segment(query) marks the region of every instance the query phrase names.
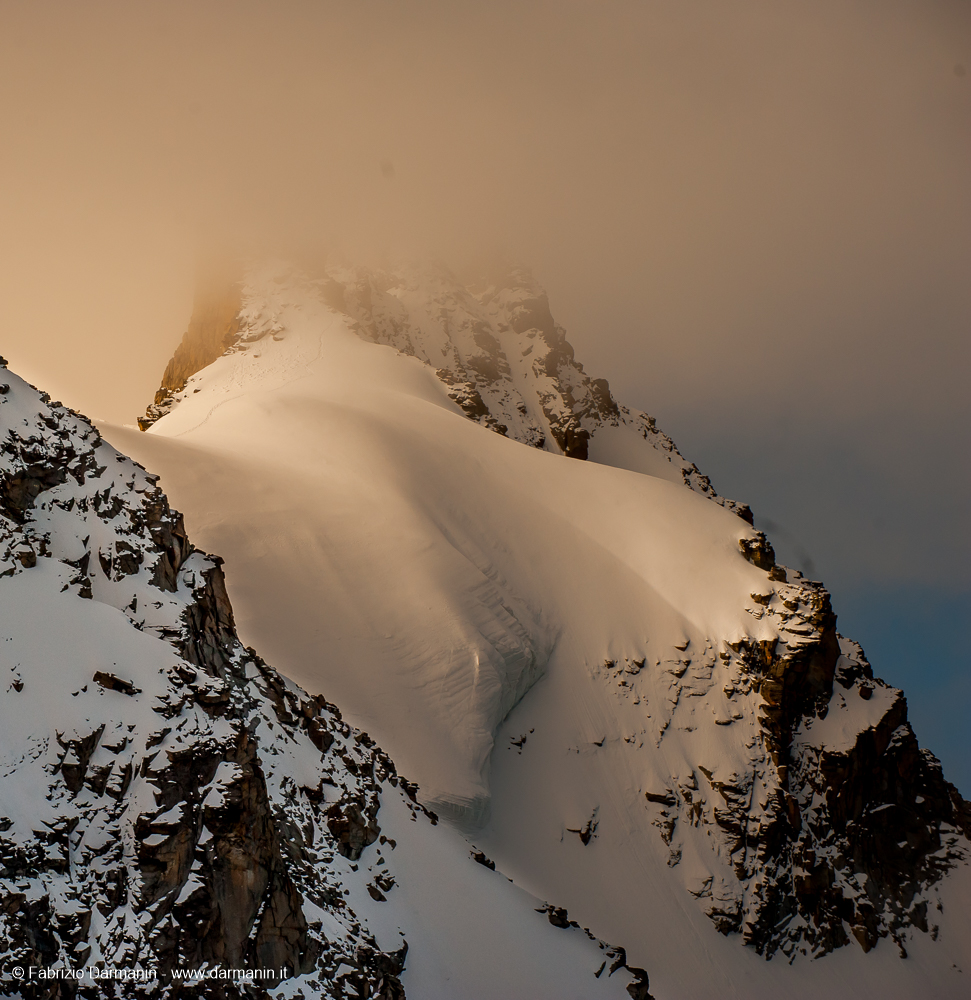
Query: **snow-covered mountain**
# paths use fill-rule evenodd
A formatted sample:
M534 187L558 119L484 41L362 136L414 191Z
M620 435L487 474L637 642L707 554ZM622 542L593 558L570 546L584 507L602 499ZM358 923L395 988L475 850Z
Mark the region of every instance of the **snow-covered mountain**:
M523 268L467 288L442 268L404 267L392 273L330 265L315 282L314 294L348 319L350 328L369 341L388 345L431 366L452 399L469 418L503 435L540 449L679 481L752 521L749 507L718 496L694 463L688 463L650 415L617 404L605 379L590 379L576 360L563 328L554 322L545 292ZM199 296L189 328L165 371L156 399L138 423L145 430L177 403L188 379L227 351L283 332L277 318L256 323L244 313L241 286L231 285Z
M154 476L104 442L89 422L3 369L0 389L0 985L4 998L132 996L446 998L469 996L649 997L646 973L627 967L625 954L563 920L557 907L531 896L471 856L469 845L415 801L415 790L371 737L347 724L335 706L287 681L238 640L219 560L194 549Z
M420 788L417 800L463 829L506 877L552 906L551 923L576 922L625 947L624 963L648 970L656 997L965 996L970 958L969 808L911 732L902 694L875 678L859 646L840 636L825 588L781 567L744 506L722 499L646 415L628 411L578 365L540 290L523 271L468 287L440 268L403 267L387 273L330 265L310 273L271 265L251 270L243 284L202 300L139 432L103 427L112 442L158 472L198 541L223 556L241 638L304 688L339 704L350 723L371 733ZM569 996L547 987L496 992L486 981L449 992L454 997ZM470 954L505 956L486 920ZM438 883L450 900L462 895L449 870Z

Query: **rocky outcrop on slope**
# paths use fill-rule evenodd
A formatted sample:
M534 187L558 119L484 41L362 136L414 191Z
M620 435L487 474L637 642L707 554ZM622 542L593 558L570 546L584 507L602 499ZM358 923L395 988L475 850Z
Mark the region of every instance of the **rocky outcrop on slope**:
M825 591L816 586L809 605L777 612L797 638L763 650L740 649L740 662L763 701L761 721L770 758L776 766L777 783L757 831L737 829L734 846L741 880L758 880L757 903L742 922L746 939L769 955L777 948L825 952L848 943L850 934L868 951L882 937L890 937L906 955L903 933L908 927L935 934L941 908L934 896L934 886L955 863L966 861L971 826L971 807L943 777L939 761L920 746L908 721L904 695L875 677L859 645L838 635ZM783 604L794 604L792 587L779 589Z
M763 955L824 954L855 940L867 951L882 938L890 938L904 955L906 934L917 930L936 936L942 908L935 887L950 869L969 860L971 807L943 777L939 761L920 747L909 723L904 695L875 677L859 645L839 635L827 592L821 585L776 565L770 544L760 533L739 543L744 555L767 573L765 589L752 595L751 616L770 622L779 638L721 643L678 661L674 711L665 725L677 724L681 698L711 692L728 705L715 725L747 727L748 762L726 774L728 743L721 758L710 750L688 777L646 794L656 828L671 851L670 865L678 866L685 850L697 850L711 874L689 887L721 933L739 933Z
M282 980L297 977L304 995L400 998L405 951L382 952L346 900L345 884L364 848L377 840L379 795L403 793L411 809L414 789L398 779L391 760L322 698L306 696L238 643L219 561L194 550L153 477L102 441L90 423L8 373L0 400L0 577L5 611L4 741L0 758L0 978L15 982L15 969L141 968L147 979L125 984L124 995L174 995L173 972L217 967L257 971L255 982L207 985L203 996L260 997ZM25 983L22 997L108 996L106 985L63 979ZM93 652L85 645L102 635L105 643Z
M587 937L596 941L606 957L595 974L597 980L606 973L608 978L622 969L631 974L632 980L626 987L628 994L635 1000L656 1000L650 992L650 982L648 972L642 968L628 965L626 949L622 947L615 947L594 937L589 928L581 928L577 921L570 919L568 909L548 904L536 909L536 913L545 913L551 925L566 930L572 929L582 930ZM495 865L480 853L472 855L479 862L495 869Z

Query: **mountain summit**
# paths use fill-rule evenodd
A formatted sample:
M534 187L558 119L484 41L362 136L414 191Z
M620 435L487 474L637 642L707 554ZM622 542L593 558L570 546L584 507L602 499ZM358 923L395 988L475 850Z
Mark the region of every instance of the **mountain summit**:
M444 268L411 266L380 273L363 268L331 267L313 283L320 299L347 318L353 331L368 341L389 346L430 366L446 388L449 396L469 418L506 437L543 450L676 480L732 509L751 523L749 507L720 498L694 464L687 462L650 416L617 404L606 380L587 377L563 328L554 322L546 293L524 268L512 269L493 282L483 279L470 287L462 284ZM160 387L139 426L144 431L178 403L190 377L223 354L282 332L273 321L253 324L244 314L241 285L230 284L200 293L187 332L166 369Z

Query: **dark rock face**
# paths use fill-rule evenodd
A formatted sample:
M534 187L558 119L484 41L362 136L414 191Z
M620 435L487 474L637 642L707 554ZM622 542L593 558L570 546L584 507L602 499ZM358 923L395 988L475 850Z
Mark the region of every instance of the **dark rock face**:
M158 913L152 943L163 967L182 962L196 968L207 962L234 968L289 967L300 973L311 970L316 956L309 944L301 897L289 876L255 748L245 729L228 745L190 749L171 759L171 768L159 775L160 808L179 810L180 825L173 831L143 815L135 835L142 834L138 859L142 887L141 902ZM173 906L167 897L185 887L198 850L198 840L190 835L193 827L212 834L205 851L209 870L196 878L200 885ZM221 763L237 766L218 804L205 804L188 814L184 804L203 801L202 789L213 780ZM154 835L169 835L156 846L149 846Z
M304 986L307 995L404 997L399 980L406 952L383 953L348 905L333 866L336 857L355 858L377 838L380 793L399 786L393 763L367 736L348 728L333 705L300 692L239 643L219 561L193 550L178 516L146 471L108 447L86 421L10 375L11 388L0 399L0 496L0 584L12 586L25 572L54 583L37 620L59 628L58 615L110 604L133 635L132 656L86 675L71 703L73 731L46 730L38 677L18 673L5 696L39 721L18 768L30 770L40 820L28 820L0 795L0 976L9 981L14 967L82 966L89 961L154 969L157 979L125 987L125 995L177 995L170 972L209 964L232 969L276 969L259 987L229 982L207 985L198 996L260 997L283 976L319 975ZM24 998L104 996L96 985L57 980L24 984ZM321 776L317 788L299 789L277 761L282 749L298 754ZM145 665L146 642L159 650L166 668ZM55 675L71 675L68 662L48 665Z
M969 806L943 777L939 763L929 751L921 750L907 720L906 699L875 678L859 647L844 638L833 690L804 713L804 718L825 717L831 701L841 696L851 701L878 687L888 695L886 712L843 751L816 746L802 719L786 752L783 789L765 840L774 847L775 869L763 895L762 911L747 935L760 950L772 949L780 926L803 917L803 937L817 950L827 951L847 943L843 921L866 951L881 937L890 936L905 955L899 931L912 926L928 933L935 921L922 890L937 881L962 855L955 834L971 834ZM849 882L860 886L860 892L846 891Z
M224 285L200 287L197 292L193 313L187 330L163 374L161 385L145 416L138 419L140 429L145 430L175 405L175 395L183 390L189 377L212 363L235 343L240 329L239 313L241 304L241 290L238 285L228 282Z

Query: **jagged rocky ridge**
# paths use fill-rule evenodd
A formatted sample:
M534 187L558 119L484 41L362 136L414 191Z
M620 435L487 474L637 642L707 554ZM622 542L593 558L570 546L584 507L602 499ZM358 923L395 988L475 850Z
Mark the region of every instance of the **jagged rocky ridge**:
M85 420L8 373L0 414L5 432L0 460L0 566L5 601L10 601L17 576L36 575L28 613L54 585L72 604L80 598L116 609L114 629L136 632L127 657L95 670L71 669L72 652L83 659L86 651L63 648L64 663L48 663L49 678L14 661L3 680L6 709L22 716L45 712L45 685L76 684L72 729L57 729L62 713L51 706L51 727L30 728L25 745L3 747L4 816L0 816L0 974L9 982L12 968L105 963L155 969L162 978L144 988L151 993L174 967L286 968L311 995L398 998L406 950L382 952L346 902L334 862L353 863L379 835L377 815L381 787L398 789L414 800L414 791L365 733L353 731L323 698L306 696L238 642L219 560L194 550L154 477L110 447ZM36 983L25 995L73 996L71 984L48 994ZM222 996L266 995L228 986ZM33 629L57 628L60 622L38 618ZM108 995L91 985L78 989L81 996ZM97 630L97 610L81 622Z
M321 696L309 696L239 643L219 559L194 549L154 476L107 444L88 421L3 369L0 390L0 586L4 613L0 787L0 976L11 996L30 998L130 996L345 997L400 1000L408 946L383 951L347 896L355 883L380 903L396 888L395 841L381 832L379 809L405 809L419 823L435 825L438 819L416 802L417 787L398 775L391 759ZM15 969L88 969L141 970L143 980L40 979L20 984ZM629 994L637 1000L649 1000L647 974L627 966L625 954L587 933ZM255 970L252 981L215 978L192 986L172 979L173 970ZM373 844L375 857L365 866L360 855Z
M686 644L672 661L656 664L669 709L662 713L656 746L691 698L723 692L731 709L714 724L748 726L746 762L727 778L699 762L686 774L646 792L647 808L676 868L689 841L718 873L688 887L721 933L737 933L764 955L822 954L855 940L867 951L881 938L891 938L903 954L907 932L936 933L941 911L934 887L952 866L967 859L971 812L928 751L921 749L907 720L904 696L875 677L859 646L838 634L828 592L819 584L777 564L766 536L747 529L739 540L740 552L766 578L746 609L753 619L772 625L779 639L731 642L714 635L702 646ZM468 288L442 270L403 268L388 273L333 266L300 278L302 289L342 316L361 338L390 346L431 366L465 415L499 434L542 449L586 460L604 428L631 428L684 485L752 521L749 508L721 498L647 415L633 412L615 402L605 381L589 379L550 313L546 296L525 271L514 271L498 280ZM253 281L244 285L229 352L246 352L263 339L285 340L286 277L276 299ZM601 677L629 697L649 688L645 659L605 660ZM145 428L178 404L188 390L184 381L163 387L142 423ZM595 836L594 817L581 832Z

